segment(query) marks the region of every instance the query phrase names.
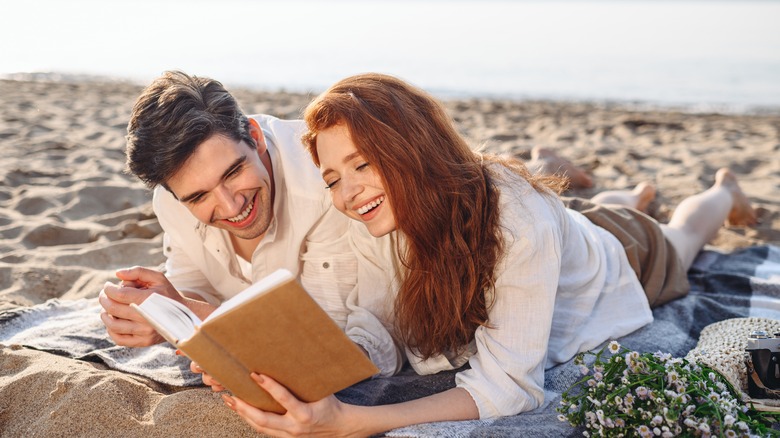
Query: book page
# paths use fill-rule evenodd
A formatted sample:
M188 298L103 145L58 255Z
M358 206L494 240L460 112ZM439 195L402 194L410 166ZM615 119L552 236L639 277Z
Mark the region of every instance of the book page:
M232 309L237 307L248 300L263 293L288 280L294 278L291 272L285 269L278 269L256 283L251 285L241 292L225 301L203 321L206 322Z
M162 336L175 347L180 341L188 339L193 335L202 322L191 310L182 304L172 299L155 293L146 298L140 305L131 304L143 317L149 321Z

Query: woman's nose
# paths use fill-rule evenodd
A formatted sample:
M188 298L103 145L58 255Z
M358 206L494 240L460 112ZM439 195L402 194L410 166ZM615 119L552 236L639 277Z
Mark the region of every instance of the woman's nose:
M346 177L348 178L342 177L341 183L342 197L346 200L353 200L357 195L361 193L363 189L363 185L356 181L352 178Z

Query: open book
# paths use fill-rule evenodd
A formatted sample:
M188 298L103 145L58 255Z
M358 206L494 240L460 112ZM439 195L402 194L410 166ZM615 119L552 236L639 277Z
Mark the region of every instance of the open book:
M266 374L285 386L299 399L308 402L315 401L367 378L379 371L360 349L341 330L302 287L288 270L278 270L226 301L203 321L182 304L158 294L151 294L141 305L130 304L167 340L193 360L236 396L260 409L281 413L285 410L250 378L250 372Z

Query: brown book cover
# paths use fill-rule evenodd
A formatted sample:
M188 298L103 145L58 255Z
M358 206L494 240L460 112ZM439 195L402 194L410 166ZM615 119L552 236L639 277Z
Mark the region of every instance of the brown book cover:
M379 370L318 305L289 272L281 270L273 274L270 282L262 280L226 302L202 323L193 315L171 317L187 320L193 318L194 334L187 338L173 335L165 323L170 324L169 316L160 316L159 306L148 299L135 308L167 339L235 395L250 404L263 410L283 413L284 409L251 379L250 372L256 372L270 376L286 387L299 399L308 402L316 401L376 374ZM174 301L158 295L155 299Z

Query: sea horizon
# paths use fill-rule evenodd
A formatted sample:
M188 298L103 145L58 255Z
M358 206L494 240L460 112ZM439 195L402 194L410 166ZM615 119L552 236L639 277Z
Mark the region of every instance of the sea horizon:
M738 1L560 0L549 2L527 0L443 1L336 0L326 3L307 0L283 1L226 0L217 4L206 0L118 1L75 0L66 3L44 0L10 6L0 33L4 41L18 40L0 47L0 77L95 78L126 80L144 85L164 71L178 69L194 75L214 77L229 86L258 90L318 93L337 80L356 73L375 71L400 77L440 97L593 102L725 112L780 111L780 28L776 24L780 2L767 0Z

